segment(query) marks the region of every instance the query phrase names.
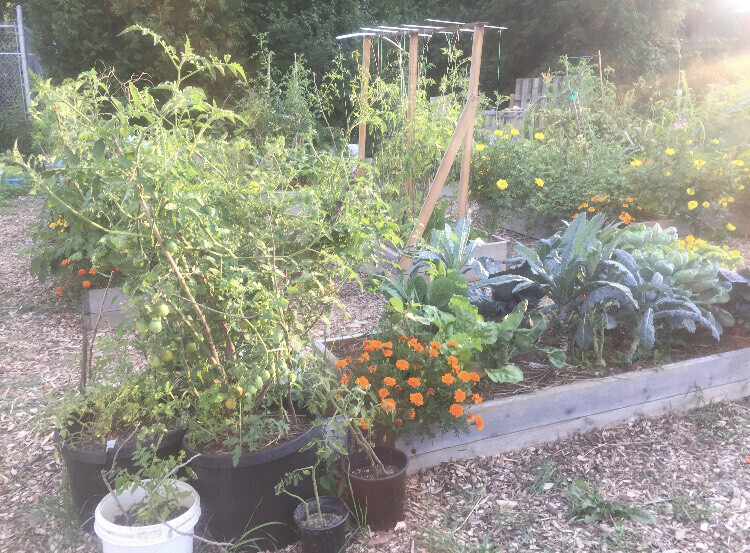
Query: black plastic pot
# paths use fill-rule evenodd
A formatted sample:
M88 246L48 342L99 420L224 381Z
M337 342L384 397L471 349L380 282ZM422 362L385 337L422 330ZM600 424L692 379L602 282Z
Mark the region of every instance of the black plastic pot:
M79 524L88 532L93 532L93 518L95 507L108 492L102 478L101 470L110 470L115 454L121 445L116 443L113 447L105 451L80 449L63 442L57 430L55 430L55 440L66 468L67 479L71 493L73 505L78 515ZM160 459L178 455L182 447L185 429L178 429L166 433L160 443L157 454ZM127 470L135 469L133 457L136 448L135 444L122 447L117 455L117 467Z
M207 533L215 539L229 541L239 538L255 540L254 544L261 550L280 548L297 541L292 515L298 501L286 494L275 495L275 487L286 473L315 464L316 458L315 448L301 449L322 433L322 426L316 424L299 436L278 446L255 452L241 455L236 468L229 455L214 455L203 453L191 462L190 466L197 475L197 480L192 483L200 495L202 512L200 525L205 523ZM296 486L289 489L300 497L309 497L313 491L311 479L305 478ZM186 440L182 443L189 459L199 452L189 446Z
M304 504L299 504L294 511L293 518L298 527L302 549L302 553L344 553L346 545L346 523L348 516L348 510L344 502L337 498L328 496L320 496L319 501L320 511L325 514L331 514L339 516L341 520L324 527L310 527L305 524L308 509L311 514L317 513L318 505L314 499L306 500L307 510Z
M398 469L396 473L386 477L366 478L354 475L352 471L365 466L370 466L371 462L367 454L362 452L348 455L349 471L349 477L352 491L354 507L356 516L362 517L372 530L385 530L393 528L397 522L404 519L404 508L406 484L406 473L408 466L408 459L406 454L398 449L382 447L374 447L377 458L385 465L394 466Z

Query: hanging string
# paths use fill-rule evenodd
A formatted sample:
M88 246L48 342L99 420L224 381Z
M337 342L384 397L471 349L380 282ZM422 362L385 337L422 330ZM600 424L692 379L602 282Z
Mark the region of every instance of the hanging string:
M500 80L501 48L501 35L502 31L498 29L498 50L497 73L497 95L499 99L500 93Z
M344 70L344 66L343 62L344 60L342 52L342 46L340 41L338 44L339 53L339 57L341 65L342 84L343 102L345 114L345 124L348 125L348 114L347 101L346 82Z

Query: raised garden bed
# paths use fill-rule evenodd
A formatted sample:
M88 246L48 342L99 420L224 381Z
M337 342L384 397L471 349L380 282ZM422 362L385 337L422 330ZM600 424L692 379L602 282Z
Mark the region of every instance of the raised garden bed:
M397 446L410 453L409 467L410 472L454 459L476 457L556 440L578 432L605 427L637 417L696 407L712 401L737 399L750 395L750 348L731 351L601 378L594 378L525 394L486 401L472 408L472 413L483 416L485 428L456 436L451 434L433 439L399 440ZM333 343L351 343L362 336L347 336L316 343L316 348L332 365L337 360L329 349Z

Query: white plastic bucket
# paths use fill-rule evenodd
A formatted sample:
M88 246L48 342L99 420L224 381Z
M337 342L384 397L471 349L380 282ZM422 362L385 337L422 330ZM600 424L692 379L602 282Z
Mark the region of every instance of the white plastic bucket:
M118 525L113 522L115 516L121 511L110 493L96 506L95 515L94 530L102 540L104 553L193 553L193 536L183 534L192 534L194 527L198 521L201 513L199 495L189 484L179 481L170 482L181 490L190 492L180 503L189 509L179 516L169 521L170 528L164 524L131 527ZM142 500L146 491L139 487L132 490L127 490L117 497L125 510ZM179 530L182 534L175 532L171 528Z

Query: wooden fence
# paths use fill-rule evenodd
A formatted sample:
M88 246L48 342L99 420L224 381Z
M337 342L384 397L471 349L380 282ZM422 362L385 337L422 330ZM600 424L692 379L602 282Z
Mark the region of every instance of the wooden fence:
M484 110L484 129L491 132L508 124L519 130L525 111L531 106L542 107L546 105L551 97L555 97L562 93L566 78L562 76L555 76L551 81L546 82L540 77L516 79L515 93L511 95L508 109L500 111Z

